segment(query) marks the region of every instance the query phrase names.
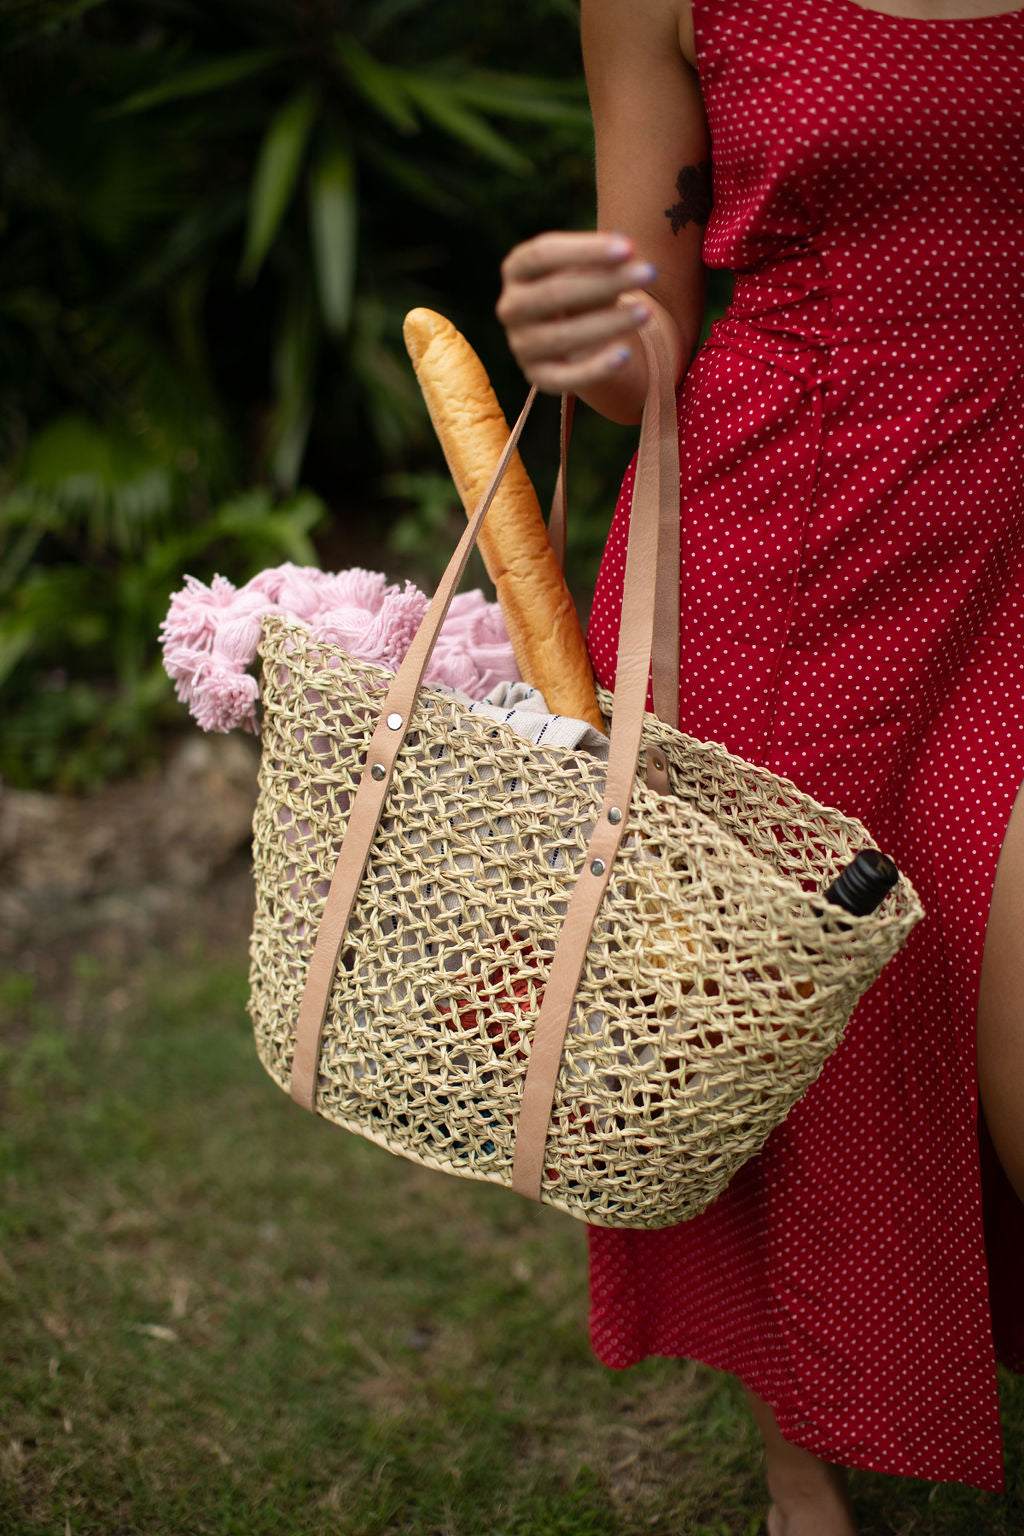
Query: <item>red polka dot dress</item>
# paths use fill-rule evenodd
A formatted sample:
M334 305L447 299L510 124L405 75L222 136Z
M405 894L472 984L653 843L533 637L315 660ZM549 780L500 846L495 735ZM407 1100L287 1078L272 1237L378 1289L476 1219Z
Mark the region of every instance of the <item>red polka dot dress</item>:
M775 1408L784 1435L822 1457L849 1465L997 1489L1003 1485L995 1358L1024 1369L1024 1210L992 1167L980 1173L974 1028L984 932L1000 845L1024 771L1024 12L938 23L867 12L852 0L694 0L699 70L711 128L715 197L704 248L708 263L737 271L734 302L687 373L679 393L682 539L681 725L768 767L863 820L918 887L928 916L859 1007L845 1042L810 1093L705 1215L659 1233L591 1230L592 1338L601 1360L622 1367L650 1354L691 1357L736 1373ZM598 677L613 686L632 468L624 481L595 595L588 639Z

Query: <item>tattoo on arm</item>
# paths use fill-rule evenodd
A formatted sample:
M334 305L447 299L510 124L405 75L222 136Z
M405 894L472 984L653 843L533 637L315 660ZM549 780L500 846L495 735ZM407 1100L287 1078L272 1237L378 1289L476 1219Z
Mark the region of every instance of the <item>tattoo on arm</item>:
M670 220L673 234L678 234L681 229L691 222L703 227L707 224L712 208L712 181L710 160L703 160L699 164L683 166L676 180L676 190L680 198L672 207L664 210L665 216Z

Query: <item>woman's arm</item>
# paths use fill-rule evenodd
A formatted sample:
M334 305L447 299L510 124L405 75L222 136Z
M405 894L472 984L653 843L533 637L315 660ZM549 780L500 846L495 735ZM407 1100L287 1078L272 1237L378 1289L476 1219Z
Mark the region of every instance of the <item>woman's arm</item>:
M582 0L583 52L595 128L599 230L615 233L548 233L513 249L503 266L503 289L497 308L512 349L527 376L548 392L574 391L613 421L639 421L647 386L646 365L635 331L656 305L672 323L679 377L688 363L699 335L705 290L700 248L710 202L708 133L695 70L683 55L681 41L690 25L688 0ZM634 292L632 303L621 303L622 294Z

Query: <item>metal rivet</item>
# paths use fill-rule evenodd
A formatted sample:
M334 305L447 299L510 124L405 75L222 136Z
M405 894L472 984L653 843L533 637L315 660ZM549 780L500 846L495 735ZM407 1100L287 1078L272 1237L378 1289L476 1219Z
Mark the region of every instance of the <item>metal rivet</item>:
M387 718L387 724L390 729L395 730L401 729L403 722L403 717L397 713L392 713Z
M384 765L379 763L374 763L371 768L371 777L378 782L383 781L387 775L387 771Z
M617 825L622 821L623 815L622 811L617 807L611 807L608 812L608 819L610 823Z
M596 876L602 875L605 871L606 865L604 861L598 858L593 860L590 866L591 872Z

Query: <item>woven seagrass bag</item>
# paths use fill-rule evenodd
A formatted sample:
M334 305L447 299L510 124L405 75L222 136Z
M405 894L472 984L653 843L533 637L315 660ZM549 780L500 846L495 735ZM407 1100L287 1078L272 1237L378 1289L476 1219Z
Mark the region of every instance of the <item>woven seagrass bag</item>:
M600 696L612 729L609 761L531 743L421 683L425 667L497 484L514 449L529 402L403 663L394 675L342 653L295 623L266 619L262 639L262 760L255 826L256 909L251 949L251 1008L260 1058L276 1081L306 1108L405 1157L454 1174L506 1185L596 1225L647 1228L673 1224L704 1210L812 1083L841 1039L852 1008L923 913L905 879L874 914L854 917L823 902L820 893L871 838L862 824L817 803L787 781L678 730L678 452L674 398L663 338L651 322L642 331L651 373L634 493L614 698ZM645 710L653 651L656 715Z

